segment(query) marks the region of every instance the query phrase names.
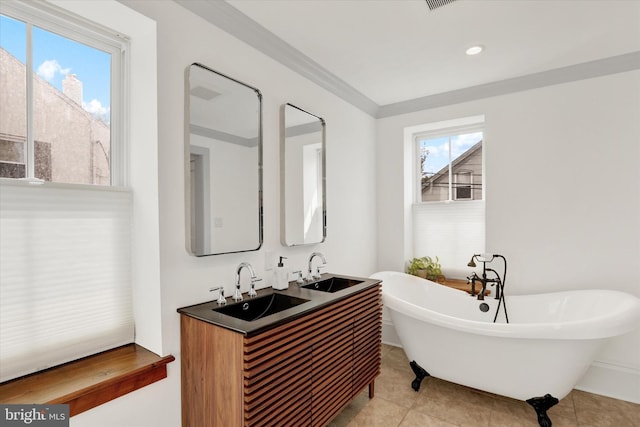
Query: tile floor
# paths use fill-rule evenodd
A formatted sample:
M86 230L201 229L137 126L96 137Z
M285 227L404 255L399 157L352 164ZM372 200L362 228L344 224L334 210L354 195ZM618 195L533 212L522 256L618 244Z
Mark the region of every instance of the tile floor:
M401 348L383 345L381 373L375 382L375 397L370 401L366 390L355 398L330 425L330 427L449 427L453 426L476 427L538 427L535 411L524 402L461 386L431 377L423 380L419 393L414 391L409 385L415 377L409 367L407 358ZM580 391L574 390L548 412L554 427L640 427L640 405Z

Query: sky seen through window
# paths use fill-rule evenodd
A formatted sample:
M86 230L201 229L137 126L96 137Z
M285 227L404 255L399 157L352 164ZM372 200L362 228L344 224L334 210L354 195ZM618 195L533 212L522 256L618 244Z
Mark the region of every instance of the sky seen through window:
M477 132L466 134L438 137L419 141L420 153L426 155L422 171L425 177L430 177L439 172L449 165L449 150L451 150L451 162L455 161L458 157L464 153L477 143L482 140L483 132Z
M67 74L74 74L83 83L83 92L82 107L87 111L106 123L110 124L110 88L111 54L61 36L34 26L33 31L33 72L62 92L62 82ZM25 23L0 14L0 46L21 62L26 64L26 34L27 28Z

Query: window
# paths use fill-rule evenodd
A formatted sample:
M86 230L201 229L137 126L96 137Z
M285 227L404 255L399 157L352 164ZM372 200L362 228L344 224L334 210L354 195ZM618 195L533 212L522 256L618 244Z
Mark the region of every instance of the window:
M469 200L473 199L473 194L472 190L473 186L473 171L465 170L458 170L454 175L454 181L453 186L455 194L454 200Z
M118 154L120 116L112 113L112 101L119 112L122 40L106 37L93 30L81 29L77 26L46 14L32 6L12 1L0 15L0 93L2 97L2 108L0 112L0 177L28 179L34 181L103 185L122 184L120 176L112 177L113 160ZM116 146L112 150L112 139Z
M122 136L124 109L121 104L127 46L126 39L44 2L7 1L2 4L0 21L0 209L0 382L132 342L134 335L131 283L131 248L132 194L124 181L125 146Z
M412 211L413 221L413 253L415 257L430 256L439 258L445 274L451 277L465 277L468 273L465 266L472 254L484 252L485 232L485 215L483 191L483 126L484 118L480 116L424 125L424 129L414 134L416 165L416 196Z
M475 132L455 133L444 135L429 133L421 134L416 136L416 143L420 158L419 178L420 182L420 195L418 199L424 202L455 200L482 200L482 131Z

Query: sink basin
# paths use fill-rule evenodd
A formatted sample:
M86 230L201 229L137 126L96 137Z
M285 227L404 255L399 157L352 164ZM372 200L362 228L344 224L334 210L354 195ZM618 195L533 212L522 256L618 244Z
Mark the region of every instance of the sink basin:
M262 318L296 306L304 303L310 300L275 293L255 298L247 299L238 303L213 309L213 311L217 312L239 319L246 321L254 321Z
M363 281L344 278L338 277L332 277L327 279L321 280L302 286L303 288L325 292L333 293L350 287L358 284L363 283Z

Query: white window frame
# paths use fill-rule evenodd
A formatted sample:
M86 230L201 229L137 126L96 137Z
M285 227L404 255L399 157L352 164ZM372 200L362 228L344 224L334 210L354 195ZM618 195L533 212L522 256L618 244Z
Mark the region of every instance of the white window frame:
M110 178L111 186L122 187L127 186L129 182L126 129L128 129L128 103L126 97L128 90L127 83L129 79L129 38L121 34L84 19L45 2L27 2L15 0L3 0L0 13L14 19L24 22L27 28L26 53L26 78L27 134L25 152L26 180L35 183L44 182L35 177L33 117L33 73L31 36L33 25L43 29L91 47L111 54L110 127ZM46 185L57 184L53 182Z
M420 160L420 141L427 139L443 137L450 137L458 135L476 132L483 132L482 169L482 199L485 199L485 163L484 159L485 155L484 145L484 116L477 116L458 120L454 120L435 123L428 125L429 129L416 132L413 136L415 164L415 186L414 203L435 203L450 202L458 200L473 200L473 187L471 199L456 199L453 188L454 178L454 174L451 167L452 162L450 148L449 151L449 178L448 199L445 201L430 201L426 202L422 201L422 188L421 184L422 174Z

